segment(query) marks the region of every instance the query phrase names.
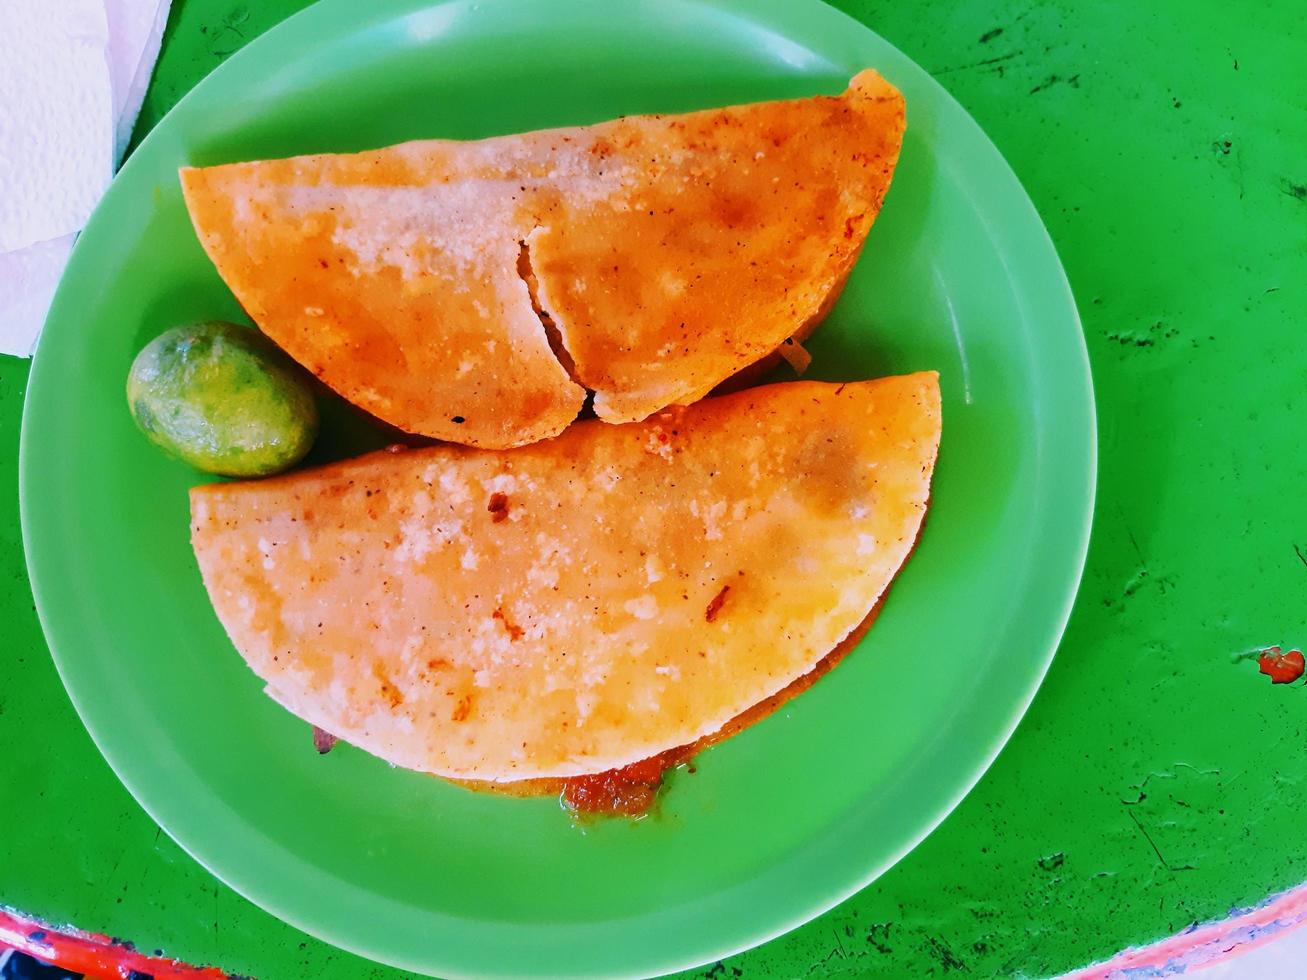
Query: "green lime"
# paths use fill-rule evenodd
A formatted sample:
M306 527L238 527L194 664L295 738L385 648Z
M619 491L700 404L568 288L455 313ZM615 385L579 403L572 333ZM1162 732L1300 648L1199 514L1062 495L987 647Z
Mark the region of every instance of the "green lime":
M167 452L203 471L230 476L264 476L284 470L301 460L311 446L318 430L318 414L314 399L301 369L256 329L219 321L207 321L173 328L150 342L134 359L127 381L127 396L132 416L149 439Z

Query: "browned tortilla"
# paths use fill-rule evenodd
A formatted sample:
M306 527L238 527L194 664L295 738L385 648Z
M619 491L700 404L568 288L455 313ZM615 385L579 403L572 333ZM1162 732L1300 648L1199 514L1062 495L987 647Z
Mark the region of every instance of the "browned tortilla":
M576 417L590 388L597 416L612 423L639 420L671 404L692 404L720 382L774 352L788 337L805 337L837 296L880 207L897 160L904 123L903 99L895 88L871 70L860 73L841 96L768 102L680 115L634 116L594 125L463 142L431 139L363 153L313 156L182 170L182 187L201 243L243 306L269 336L351 402L403 430L468 445L503 449L555 435Z
M580 422L553 440L507 452L444 446L371 456L272 480L204 486L192 491L193 544L213 605L233 641L276 700L311 723L398 765L456 778L497 781L576 776L620 767L696 741L808 673L866 617L909 553L926 506L940 431L939 392L934 373L839 385L795 381L713 398L630 425Z

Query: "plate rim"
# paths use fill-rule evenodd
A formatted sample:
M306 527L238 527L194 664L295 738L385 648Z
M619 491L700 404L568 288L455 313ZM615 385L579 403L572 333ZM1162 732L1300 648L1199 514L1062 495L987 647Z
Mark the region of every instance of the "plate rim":
M694 968L766 943L829 911L879 878L934 832L988 771L1025 716L1061 644L1083 577L1096 503L1098 458L1097 415L1091 367L1079 312L1064 267L1042 217L1010 164L977 122L935 77L866 24L818 0L677 0L682 5L724 11L751 23L792 24L808 18L822 19L855 35L868 35L900 57L953 118L948 121L972 130L968 138L979 141L993 156L999 179L1011 184L1013 201L1025 212L1021 224L1033 231L1059 274L1048 284L1068 316L1067 327L1075 326L1076 364L1066 366L1083 387L1083 399L1076 399L1083 428L1072 441L1083 442L1083 506L1070 538L1076 543L1063 570L1066 580L1059 609L1050 609L1041 659L1006 718L950 798L899 848L847 878L826 897L780 918L776 924L714 946L713 951L667 956L621 975L654 976ZM298 929L329 944L379 962L422 973L437 969L446 977L492 975L428 958L418 961L387 950L379 944L345 939L264 894L204 858L202 843L180 835L157 815L157 808L125 770L100 726L91 722L51 637L56 631L47 612L50 602L37 567L44 561L32 546L42 519L35 514L33 393L46 387L40 370L42 342L38 343L24 400L18 461L20 522L27 570L42 630L61 680L80 719L102 757L139 806L199 865L253 904ZM131 172L164 124L213 79L238 74L258 51L310 27L316 18L352 15L359 26L412 12L466 4L468 0L442 0L417 6L415 0L382 0L365 9L352 6L349 0L320 0L284 19L217 66L178 101L142 141L119 173ZM52 309L60 305L60 295L70 290L67 277L60 282ZM104 207L108 192L87 223L89 228ZM597 974L593 969L581 975L614 975L610 969ZM615 8L592 3L607 13Z

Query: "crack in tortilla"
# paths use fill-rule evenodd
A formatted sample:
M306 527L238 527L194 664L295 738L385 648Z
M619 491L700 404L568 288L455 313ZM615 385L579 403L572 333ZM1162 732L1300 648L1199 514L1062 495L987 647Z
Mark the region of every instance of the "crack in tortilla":
M577 374L574 359L566 347L561 333L553 316L542 305L539 294L539 282L532 265L528 242L524 239L519 242L519 253L516 268L517 275L526 285L532 307L543 327L552 352L573 382L585 390L587 405L593 400L594 392L584 384Z

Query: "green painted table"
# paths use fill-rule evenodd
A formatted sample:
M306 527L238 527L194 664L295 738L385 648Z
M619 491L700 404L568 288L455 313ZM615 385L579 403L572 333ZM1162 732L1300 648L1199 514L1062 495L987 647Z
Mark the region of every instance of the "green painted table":
M727 962L725 972L742 977L1055 974L1227 912L1307 879L1307 860L1294 832L1307 806L1304 686L1270 687L1247 652L1272 644L1307 645L1307 32L1300 3L1260 5L1256 16L1218 2L958 2L949 10L873 0L837 3L902 48L952 90L1006 154L1050 227L1082 311L1098 394L1101 440L1099 503L1085 580L1061 651L1030 713L989 774L934 835L872 887L797 932ZM140 947L262 978L389 978L401 975L309 939L242 900L189 859L137 807L95 751L64 694L37 625L24 568L16 503L18 427L28 363L0 357L0 855L0 903L49 919L132 939ZM307 1L177 0L137 137L223 58ZM965 649L930 654L965 671Z

